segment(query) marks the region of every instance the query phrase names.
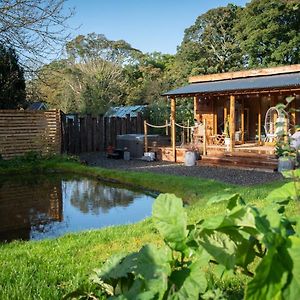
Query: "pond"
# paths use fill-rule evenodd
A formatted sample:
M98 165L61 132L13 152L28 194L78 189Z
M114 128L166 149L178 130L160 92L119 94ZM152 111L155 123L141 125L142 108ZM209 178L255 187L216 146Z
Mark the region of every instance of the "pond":
M0 179L0 242L8 242L16 239L29 240L37 240L57 237L69 232L76 232L84 230L95 229L113 225L127 224L139 221L151 215L152 204L154 200L153 195L137 191L114 185L106 184L93 179L65 176L61 177L56 175L51 174L47 176L16 177L8 180L4 179Z

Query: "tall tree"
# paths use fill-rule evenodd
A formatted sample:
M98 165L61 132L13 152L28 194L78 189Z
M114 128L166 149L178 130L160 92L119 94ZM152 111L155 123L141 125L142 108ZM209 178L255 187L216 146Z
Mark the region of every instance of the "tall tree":
M235 31L241 46L245 60L245 65L249 67L267 66L271 66L283 64L295 64L300 63L300 5L299 0L253 0L240 12L238 17L239 21L236 25Z
M14 109L22 107L26 105L25 82L23 69L20 66L18 62L18 58L15 52L12 48L7 48L0 44L0 109Z
M212 9L197 18L195 24L185 30L183 41L178 50L176 62L174 66L177 71L186 78L190 75L223 72L241 68L242 60L239 45L235 37L233 29L237 20L238 12L242 9L239 7L231 4L226 7L221 7L214 9Z
M27 66L38 63L52 55L60 51L59 46L64 44L67 37L66 30L67 26L66 22L73 12L67 10L64 6L66 0L2 0L0 3L0 43L6 45L15 49L23 63L26 62Z
M32 85L41 97L52 107L60 108L67 112L74 111L85 113L102 113L106 111L108 107L125 103L125 78L123 72L124 66L135 61L140 52L132 47L124 41L117 41L109 40L103 35L93 33L85 36L81 35L78 36L66 44L67 59L54 62L42 68L39 73L39 79L32 83Z

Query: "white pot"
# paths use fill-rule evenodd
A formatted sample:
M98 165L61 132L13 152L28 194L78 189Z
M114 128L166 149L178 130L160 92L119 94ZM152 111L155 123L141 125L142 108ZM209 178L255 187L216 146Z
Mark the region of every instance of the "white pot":
M286 171L289 170L293 170L295 166L295 159L290 157L279 157L278 162L278 172Z
M187 166L194 166L196 162L196 157L195 152L191 151L187 151L186 153L185 151L184 161L184 165Z

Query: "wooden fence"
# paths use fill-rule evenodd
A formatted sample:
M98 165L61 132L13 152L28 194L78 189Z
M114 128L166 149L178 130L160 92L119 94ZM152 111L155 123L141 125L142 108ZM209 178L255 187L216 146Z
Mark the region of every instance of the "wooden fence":
M34 151L40 152L44 154L53 153L60 153L61 149L61 113L59 110L39 111L9 110L0 110L0 153L3 158L7 159L17 155L22 155L27 152Z
M143 133L143 119L140 113L137 117L131 118L128 114L126 118L106 117L101 116L95 117L91 115L80 116L76 114L72 115L66 115L59 110L39 111L5 110L0 110L0 153L3 158L8 159L31 151L40 152L43 154L54 153L61 153L78 154L86 152L100 151L104 151L108 145L116 146L116 141L117 135L132 133Z
M109 117L98 116L93 118L92 115L80 116L76 114L70 116L62 115L62 133L63 138L62 143L62 151L65 153L74 154L78 154L86 152L103 151L110 145L116 148L116 141L117 135L133 133L143 133L143 118L141 114L138 114L137 117L130 118L130 114L125 117L127 118Z

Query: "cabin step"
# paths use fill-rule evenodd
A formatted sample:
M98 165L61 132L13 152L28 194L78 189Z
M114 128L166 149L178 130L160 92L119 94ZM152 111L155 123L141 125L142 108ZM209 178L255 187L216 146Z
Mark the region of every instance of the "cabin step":
M263 149L255 148L257 149L246 148L248 149L242 148L235 148L234 151L234 153L238 155L241 154L247 154L251 155L251 154L255 155L259 154L260 155L274 155L274 149ZM207 148L207 153L209 154L222 153L226 153L225 149L223 148L211 147L211 146Z
M252 157L254 158L249 159L249 157L234 156L202 156L200 162L199 160L198 165L206 165L221 166L219 167L226 166L231 166L245 168L251 168L260 169L273 170L277 169L277 166L278 162L276 158L270 157L261 157L257 156L256 158Z
M224 155L228 156L232 156L249 157L271 157L275 158L276 157L274 153L273 152L271 153L262 151L260 152L248 151L250 152L244 151L234 151L233 153L224 151L225 150L215 150L207 149L207 155L212 156L224 156Z

